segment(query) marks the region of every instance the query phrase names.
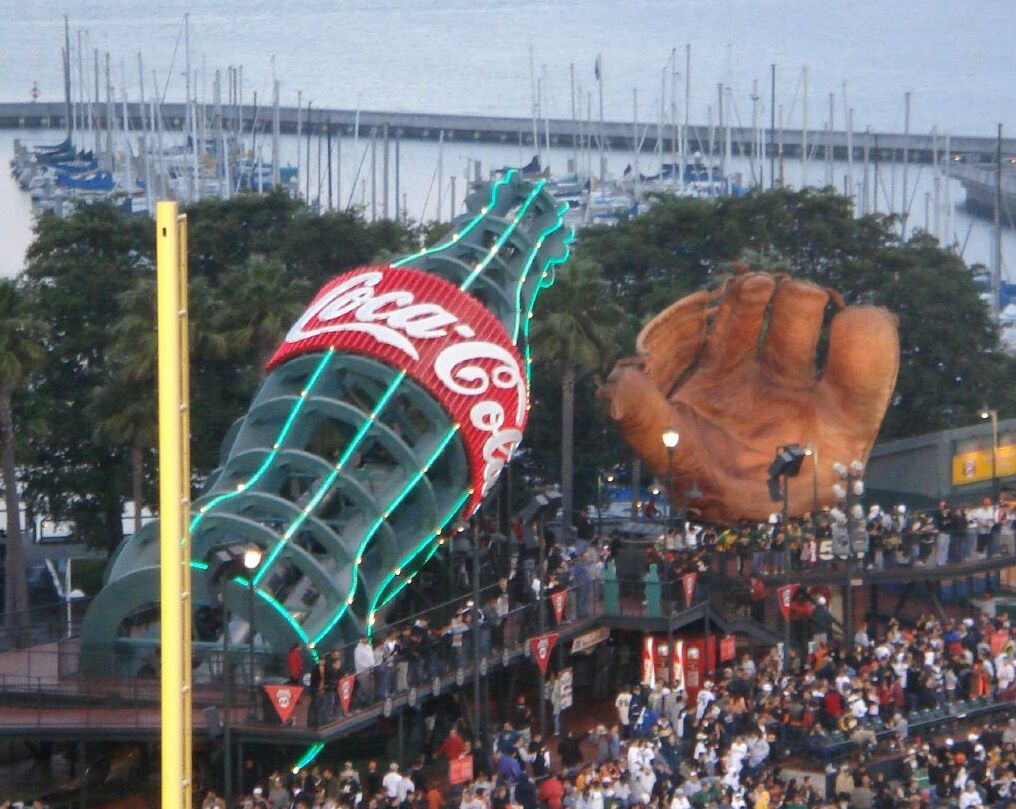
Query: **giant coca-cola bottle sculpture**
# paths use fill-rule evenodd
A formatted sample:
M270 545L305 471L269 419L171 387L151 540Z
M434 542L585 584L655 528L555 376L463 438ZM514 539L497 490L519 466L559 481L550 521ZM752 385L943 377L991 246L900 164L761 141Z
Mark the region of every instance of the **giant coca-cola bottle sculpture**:
M443 529L475 509L522 438L528 411L528 323L540 289L552 283L555 266L567 259L571 232L563 223L564 206L535 183L509 172L467 198L467 213L453 221L451 232L433 247L385 266L364 267L338 275L320 291L268 362L269 373L246 415L235 424L223 444L222 462L192 509L192 569L195 609L217 609L218 591L207 581L224 549L240 557L252 544L261 550L262 561L250 576L230 574L221 586L233 617L231 640L247 644L252 628L258 647L282 653L298 642L313 656L357 637L383 621L383 609L436 551ZM106 660L109 649L136 668L146 660L155 665L158 634L158 532L152 524L124 543L108 567L105 586L90 608L81 631L86 661ZM221 631L195 620L195 653L219 646Z

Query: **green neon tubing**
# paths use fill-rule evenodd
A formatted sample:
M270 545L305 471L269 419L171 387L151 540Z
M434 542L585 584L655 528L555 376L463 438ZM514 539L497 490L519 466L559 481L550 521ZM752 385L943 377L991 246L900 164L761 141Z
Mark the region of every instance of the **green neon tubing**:
M279 451L308 397L334 355L334 348L329 348L308 380L306 387L307 396L300 396L294 404L286 421L280 431L271 450L258 470L235 490L221 494L202 507L197 515L193 516L189 530L192 532L199 526L206 514L221 503L236 497L257 483L260 478L267 472L277 458Z
M487 206L466 225L461 232L453 234L450 240L401 259L392 264L393 268L398 268L412 261L444 251L459 241L476 227L496 203L498 194L501 188L508 184L516 172L515 168L511 169L492 185Z
M426 557L414 573L403 581L399 583L397 587L378 605L377 609L382 608L392 601L412 580L416 573L428 564L430 560L435 555L440 545L435 542ZM372 631L372 626L367 628Z
M299 529L329 491L345 465L356 450L406 376L406 371L401 371L394 378L377 402L368 418L360 427L344 451L336 465L320 486L302 513L296 517L264 561L254 578L254 584L259 584L290 539Z
M306 645L309 640L304 630L295 621L290 613L270 594L262 590L255 590L256 594L270 605L274 610L282 615L288 624L293 627ZM189 566L193 569L206 571L210 568L207 562L190 560ZM234 577L231 581L245 589L249 589L251 585L249 581L241 577ZM314 659L318 659L318 653L311 647L311 653Z
M319 657L317 653L310 644L309 639L302 627L298 624L289 611L277 600L270 594L263 590L255 588L255 594L261 599L267 603L278 613L282 616L289 626L293 628L305 646L309 646L313 660L317 661ZM235 577L231 580L236 584L248 590L251 588L251 582L241 577Z
M353 574L350 587L336 615L329 622L325 630L314 639L316 644L342 617L349 605L349 601L355 594L359 578L358 569L362 555L378 530L390 514L419 482L444 451L448 444L458 431L458 427L453 427L446 434L426 462L396 495L386 508L384 514L373 522L358 547L355 555ZM471 494L467 491L456 506L456 512ZM432 537L428 537L421 545L409 555L410 559ZM442 525L434 535L442 529ZM386 586L387 582L381 586Z
M529 337L531 315L535 307L537 298L541 290L552 286L553 282L544 285L542 277L533 292L527 311L527 315L523 323L523 335L525 344L524 355L524 361L526 370L527 384L531 378L531 348ZM560 257L548 259L541 271L541 275L551 267L562 264L567 261L570 255L570 244L574 241L575 231L571 230L564 240L565 251Z
M525 215L528 209L535 200L547 181L541 179L535 185L532 191L525 200L508 226L490 249L487 255L474 269L462 284L460 288L466 292L473 282L499 252L516 228L520 219Z
M318 756L325 746L324 743L319 742L312 745L297 761L293 766L292 771L297 772L310 764Z
M511 337L513 343L517 345L522 313L521 300L522 289L527 279L532 266L545 239L564 226L563 216L568 209L566 202L555 213L556 221L541 233L536 240L533 247L528 256L516 288L516 298L515 321ZM532 311L535 305L535 296L531 301L527 314ZM545 272L549 266L549 261L540 272Z
M394 571L387 574L379 587L371 605L368 615L374 613L379 606L383 606L393 598L394 594L382 601L380 605L378 603L387 587L396 577ZM440 533L440 529L430 535L396 565L396 569L402 569L409 565ZM470 497L468 490L455 504L450 512L452 518L456 514ZM407 577L402 586L409 582ZM446 518L445 525L451 518Z

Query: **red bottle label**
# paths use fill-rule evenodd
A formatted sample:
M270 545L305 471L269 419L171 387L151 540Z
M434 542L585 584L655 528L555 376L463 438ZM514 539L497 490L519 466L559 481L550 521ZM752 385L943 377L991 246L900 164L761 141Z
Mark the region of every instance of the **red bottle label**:
M416 270L387 267L362 267L339 276L323 287L266 365L269 370L297 355L331 349L373 357L405 372L439 401L461 434L469 460L473 493L466 507L467 513L482 499L521 440L528 415L528 388L521 357L500 322L476 299L445 280Z

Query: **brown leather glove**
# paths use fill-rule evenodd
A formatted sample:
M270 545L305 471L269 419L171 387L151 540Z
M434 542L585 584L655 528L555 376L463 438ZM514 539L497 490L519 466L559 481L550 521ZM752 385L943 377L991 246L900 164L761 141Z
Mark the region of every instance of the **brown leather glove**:
M740 274L715 291L700 290L676 302L654 318L637 337L636 357L619 360L599 394L609 401L609 412L630 444L662 482L668 478L668 455L660 436L670 427L681 434L673 459L674 503L697 482L703 497L691 504L709 521L761 520L782 506L770 499L767 484L768 468L780 444L797 443L818 449L790 482L790 513L797 516L813 508L813 464L818 458L817 505L832 505L833 463L866 462L894 388L899 362L898 319L882 307L844 305L839 295L814 284L759 272ZM816 372L815 357L825 310L830 301L840 310L832 319L827 360L822 373Z

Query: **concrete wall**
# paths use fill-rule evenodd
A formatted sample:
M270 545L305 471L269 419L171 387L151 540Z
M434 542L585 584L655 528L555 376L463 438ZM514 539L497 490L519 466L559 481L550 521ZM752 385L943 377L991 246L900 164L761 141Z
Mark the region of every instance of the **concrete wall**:
M888 500L882 506L890 506L889 499L897 499L915 506L933 504L941 499L960 504L976 503L991 493L992 485L990 480L956 487L952 486L952 457L957 443L973 439L989 450L991 445L991 428L988 420L981 420L970 426L876 444L869 460L865 477L866 487L871 494ZM1016 430L1016 419L999 420L998 428L1001 446L1003 433ZM1000 487L1016 485L1015 478L1000 478Z

